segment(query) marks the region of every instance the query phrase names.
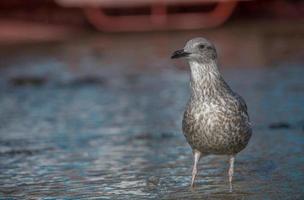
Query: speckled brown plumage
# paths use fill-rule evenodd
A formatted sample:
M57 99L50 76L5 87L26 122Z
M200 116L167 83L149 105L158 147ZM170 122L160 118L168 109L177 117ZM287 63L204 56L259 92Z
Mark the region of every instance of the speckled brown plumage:
M187 141L193 149L194 155L194 164L192 176L192 187L197 171L196 166L201 156L212 154L217 154L230 155L229 181L232 182L234 156L246 147L252 134L251 124L250 123L246 104L242 97L233 91L224 80L218 69L217 62L217 55L215 47L210 42L203 38L196 38L187 42L186 46L182 50L176 51L171 58L186 57L189 63L191 70L190 82L191 88L191 96L185 110L182 124L183 132Z

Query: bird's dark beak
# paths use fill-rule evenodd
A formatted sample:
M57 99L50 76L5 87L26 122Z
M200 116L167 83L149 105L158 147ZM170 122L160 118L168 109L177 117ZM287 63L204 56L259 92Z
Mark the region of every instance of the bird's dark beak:
M180 50L178 50L173 53L171 57L171 59L174 59L183 57L187 57L187 56L191 54L187 52L186 52L182 49Z

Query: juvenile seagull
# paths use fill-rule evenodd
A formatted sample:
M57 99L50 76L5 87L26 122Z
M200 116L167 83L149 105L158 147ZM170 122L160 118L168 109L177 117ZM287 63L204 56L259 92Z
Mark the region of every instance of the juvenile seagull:
M187 42L186 46L181 50L175 51L171 58L186 58L190 66L191 72L190 80L191 92L191 96L187 104L183 119L182 126L184 135L187 141L193 150L194 160L192 175L191 187L193 187L195 178L197 174L197 165L201 157L211 154L224 155L230 155L230 165L228 173L229 179L230 190L232 190L232 181L234 169L234 162L236 154L246 147L252 134L251 124L250 123L246 104L242 97L233 91L224 80L218 69L217 60L217 54L214 45L204 38L195 38Z

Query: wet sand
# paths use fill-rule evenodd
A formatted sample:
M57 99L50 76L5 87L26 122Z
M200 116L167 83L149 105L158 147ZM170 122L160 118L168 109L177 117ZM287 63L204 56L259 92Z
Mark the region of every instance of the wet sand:
M62 41L19 44L1 46L0 55L0 199L31 199L45 198L68 199L231 199L303 199L304 163L303 157L304 147L304 51L303 47L304 31L300 25L285 24L283 29L280 24L264 23L256 25L240 24L228 24L221 28L204 31L114 34L104 34L90 33ZM230 194L227 175L228 159L224 156L210 156L200 160L199 171L194 192L189 189L191 175L192 159L191 150L181 132L181 124L182 114L189 95L189 69L183 61L173 62L169 59L171 52L183 45L185 41L194 36L205 36L214 41L219 51L221 70L225 78L232 88L244 97L247 102L254 132L252 139L248 147L237 156L235 167L234 191Z

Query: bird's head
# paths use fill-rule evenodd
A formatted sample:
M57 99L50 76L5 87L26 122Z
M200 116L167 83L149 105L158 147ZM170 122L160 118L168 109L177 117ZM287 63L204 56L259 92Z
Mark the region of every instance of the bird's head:
M187 59L190 61L195 61L201 63L208 63L217 59L217 53L214 45L206 39L201 37L197 37L199 38L195 38L188 41L183 49L175 51L172 55L171 58L173 59L178 58L182 58L182 57Z

